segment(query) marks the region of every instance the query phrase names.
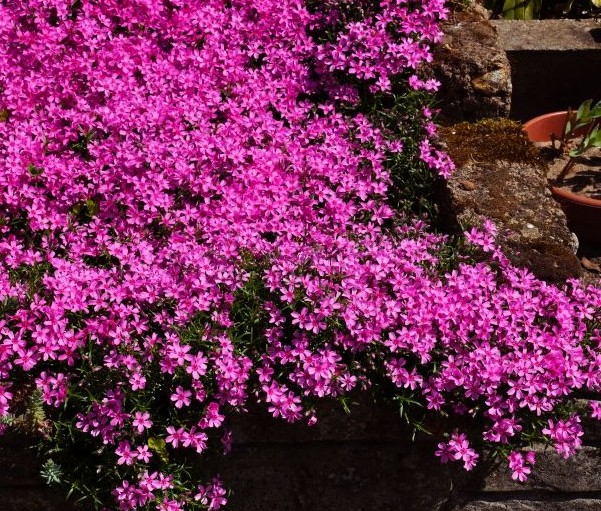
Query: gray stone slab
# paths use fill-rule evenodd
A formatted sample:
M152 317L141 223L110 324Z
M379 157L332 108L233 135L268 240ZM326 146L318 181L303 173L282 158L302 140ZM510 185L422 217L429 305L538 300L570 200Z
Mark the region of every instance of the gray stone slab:
M453 511L597 511L601 510L601 500L593 499L570 499L572 500L557 501L539 500L541 501L521 500L509 500L501 502L476 501L454 508Z
M336 400L327 400L317 403L317 423L309 428L304 421L292 424L280 419L274 419L267 410L267 406L250 405L248 413L229 416L229 424L233 431L233 441L238 444L253 443L295 443L322 441L375 440L384 440L410 443L410 435L401 420L398 413L392 405L376 405L365 396L359 396L349 404L351 412L348 416Z
M0 487L0 511L74 511L74 507L65 501L64 497L60 492L54 491L44 488L10 488Z
M599 99L601 78L601 23L594 20L491 20L498 34L497 44L506 52L511 66L511 76L512 92L510 117L522 121L550 112L577 108L580 103L589 98Z
M312 510L343 511L437 511L448 498L452 487L449 466L440 464L438 459L416 449L412 452L396 444L374 444L352 442L339 444L275 445L265 445L242 448L235 446L231 456L217 461L210 469L220 474L226 486L233 492L228 509L232 511L262 511L266 510L289 511Z
M522 484L511 479L511 474L506 463L502 463L495 471L485 478L483 491L516 491L529 490L548 491L552 494L558 492L580 492L601 491L601 450L593 447L583 447L577 454L566 460L559 456L552 450L537 452L537 462L528 480Z
M0 446L0 487L13 485L17 486L36 485L40 485L42 481L39 476L40 464L31 450L24 447Z
M505 51L528 50L564 50L568 51L587 50L601 50L601 24L594 20L578 20L554 19L552 20L491 20L491 23L498 33L498 40L500 45Z
M545 165L531 154L532 147L519 125L509 123L505 120L487 120L471 125L460 124L440 130L446 149L458 166L447 182L441 196L441 216L448 224L447 229L460 231L482 223L485 218L491 219L498 227L499 235L497 242L514 265L528 268L540 279L555 282L563 282L568 278L579 277L582 272L579 261L575 255L579 242L569 230L565 216L560 206L552 197L547 185Z

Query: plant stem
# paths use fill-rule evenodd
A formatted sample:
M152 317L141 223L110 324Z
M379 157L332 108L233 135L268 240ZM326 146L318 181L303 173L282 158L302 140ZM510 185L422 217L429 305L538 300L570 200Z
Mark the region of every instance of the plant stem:
M570 157L568 161L563 168L558 176L555 180L555 185L556 183L558 185L562 183L564 179L570 171L574 166L575 164L575 159L571 157Z

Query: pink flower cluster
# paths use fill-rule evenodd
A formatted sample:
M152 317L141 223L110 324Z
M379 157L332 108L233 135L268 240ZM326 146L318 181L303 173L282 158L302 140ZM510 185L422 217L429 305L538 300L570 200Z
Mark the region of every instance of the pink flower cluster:
M509 466L512 471L512 479L517 480L522 482L526 480L531 471L531 467L535 464L535 451L528 451L524 456L521 452L513 451L508 455Z
M445 274L439 270L446 237L429 233L426 223L404 219L386 203L391 178L385 162L404 145L362 115L342 115L361 100L355 82L368 83L373 93L386 94L394 83L416 88L420 64L430 59L428 44L441 38L436 22L447 14L440 1L326 1L309 10L301 0L81 0L9 0L0 5L0 69L11 70L0 75L0 301L4 314L0 324L0 417L9 414L14 381L31 376L52 412L83 394L97 392L73 420L80 432L93 436L124 476L113 494L119 509L217 509L225 503L225 492L217 480L205 486L176 487L172 474L152 468L183 448L202 453L217 433L228 451L232 440L221 430L228 412L244 410L250 398L264 403L273 417L316 422L309 400L371 386L374 370L434 411L463 408L485 420L484 439L492 443L518 442L524 418L533 413L551 421L544 431L568 455L579 445L579 429L553 412L575 389L601 389L598 319L601 291L572 282L562 290L535 279L528 271L511 267L494 246L494 226L469 232L468 240L491 254L486 262L460 264ZM465 434L456 432L439 454L472 469L479 458ZM445 177L452 169L452 163L425 138L416 155ZM422 110L424 133L434 135L429 109Z
M552 419L548 419L548 427L544 428L542 432L550 437L556 450L562 457L567 458L574 454L576 450L580 447L582 443L581 438L584 434L580 423L580 416L574 415L567 420L561 420L555 421Z
M456 432L451 435L450 440L446 443L438 443L438 449L435 454L441 458L441 462L445 463L456 460L463 461L464 470L472 470L477 463L479 456L474 449L470 447L470 443L465 434Z

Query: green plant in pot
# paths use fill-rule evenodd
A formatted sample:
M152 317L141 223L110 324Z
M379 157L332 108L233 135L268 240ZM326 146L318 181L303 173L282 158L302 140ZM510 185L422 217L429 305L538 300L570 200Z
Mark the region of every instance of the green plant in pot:
M595 151L601 150L601 101L593 105L593 100L587 100L575 111L571 110L551 113L532 119L525 124L524 128L529 138L534 142L550 144L547 153L550 166L557 167L556 175L550 174L549 184L554 197L561 203L567 218L570 229L576 234L581 242L601 243L601 154L595 157ZM570 174L577 174L577 167L583 167L586 173L581 176L589 180L587 186L582 185L583 181L574 176L567 179Z
M528 20L545 18L572 17L593 17L598 16L601 5L601 0L543 0L511 0L489 0L485 2L485 7L493 11L494 15L501 16L505 19L512 20Z
M554 182L560 186L565 178L574 167L578 158L591 149L601 148L601 100L593 108L591 100L587 100L581 105L575 114L569 109L560 144L559 150L563 153L567 151L569 159ZM574 146L571 142L575 140L578 141Z

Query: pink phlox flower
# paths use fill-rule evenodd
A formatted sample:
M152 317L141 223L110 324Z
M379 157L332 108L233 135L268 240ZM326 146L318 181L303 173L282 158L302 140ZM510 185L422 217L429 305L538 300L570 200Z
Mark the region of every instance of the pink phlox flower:
M197 492L194 496L194 499L203 505L208 506L207 509L211 511L217 510L226 505L227 501L226 494L227 494L226 490L222 487L221 482L218 478L214 478L211 483L204 486L200 484L197 488Z
M152 454L150 451L148 446L146 445L142 445L144 446L138 446L136 449L137 453L136 454L136 458L141 461L145 463L149 463L151 456L152 458Z
M158 504L156 509L159 511L184 511L184 503L173 499L165 499Z
M512 479L524 482L528 477L531 472L531 467L526 464L533 465L535 460L533 451L527 452L525 459L521 452L511 451L508 457L509 463L509 467L512 471Z
M181 408L185 406L189 406L191 402L190 396L192 396L192 392L188 390L184 390L181 386L178 386L174 394L172 394L170 399L174 402L176 408Z
M183 427L181 427L176 430L174 426L169 426L165 429L169 435L165 439L166 443L171 444L175 448L177 448L183 440L185 431Z
M132 422L132 426L137 429L137 433L143 433L145 429L147 429L151 427L153 423L150 419L150 413L138 411L134 413L134 418Z
M590 400L589 405L591 409L591 417L596 419L601 420L601 402L597 401L591 401ZM0 398L0 403L1 401L1 396Z
M201 421L201 427L206 428L215 428L220 427L226 417L219 413L220 409L219 404L212 401L207 407L205 411L205 415Z
M126 440L122 440L119 444L115 451L118 456L117 464L120 465L124 464L127 465L131 465L134 463L136 455L131 448L131 444Z
M567 458L573 455L582 444L582 437L584 433L580 424L580 416L574 415L567 420L559 420L556 422L552 419L548 419L548 427L543 429L542 433L550 437L554 442L555 449L562 457Z

